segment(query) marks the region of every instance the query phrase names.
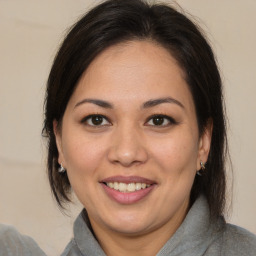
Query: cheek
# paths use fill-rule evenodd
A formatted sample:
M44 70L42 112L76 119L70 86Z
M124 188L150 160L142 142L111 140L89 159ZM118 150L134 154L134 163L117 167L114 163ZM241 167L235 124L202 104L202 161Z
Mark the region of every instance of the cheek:
M168 172L180 174L185 171L192 171L196 170L197 159L198 151L198 143L192 135L176 134L176 135L164 140L160 143L156 144L152 149L152 153L154 156L158 164L163 168L160 168L166 172Z
M100 142L100 141L94 139L93 141L85 137L81 136L73 136L66 140L63 144L63 151L67 169L71 175L75 174L80 176L84 176L91 175L95 172L100 162L103 158L104 152L104 148Z
M82 136L74 136L68 140L64 142L64 155L67 166L67 172L70 183L73 190L80 201L87 208L93 205L94 199L95 184L98 180L98 171L102 163L102 160L104 156L104 148L99 141L94 139L93 142L87 138L85 138Z

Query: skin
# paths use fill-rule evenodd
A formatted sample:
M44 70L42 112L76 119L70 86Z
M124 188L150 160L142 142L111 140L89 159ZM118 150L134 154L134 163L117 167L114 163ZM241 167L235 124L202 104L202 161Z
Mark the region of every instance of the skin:
M75 91L69 101L63 118L61 130L57 130L57 121L54 122L55 132L59 154L59 161L66 169L73 190L86 209L96 237L107 255L155 255L178 228L184 219L189 209L189 198L196 171L200 169L200 161L207 162L211 139L211 126L207 127L201 137L199 135L194 103L183 73L175 60L166 49L150 41L133 41L110 47L98 56L91 64L81 78ZM100 183L104 179L115 175L128 176L140 176L154 181L155 185L151 192L144 198L135 203L125 205L117 202L108 196ZM143 107L144 102L167 97L174 99L169 102L164 102L151 106ZM100 125L93 126L92 119L85 118L92 114L101 115L105 117ZM111 104L113 108L107 108L91 102L85 102L85 99L92 99L103 100ZM164 118L162 125L156 125L152 115L165 115L171 117L175 122Z

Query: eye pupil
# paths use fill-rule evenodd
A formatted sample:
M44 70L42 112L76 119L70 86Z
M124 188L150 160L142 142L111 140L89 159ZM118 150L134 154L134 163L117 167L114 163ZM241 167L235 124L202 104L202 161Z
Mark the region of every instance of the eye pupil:
M91 120L94 126L95 125L100 125L103 121L103 117L99 116L93 116L91 119Z
M153 124L156 125L162 125L164 121L164 118L160 116L156 117L154 117L153 120Z

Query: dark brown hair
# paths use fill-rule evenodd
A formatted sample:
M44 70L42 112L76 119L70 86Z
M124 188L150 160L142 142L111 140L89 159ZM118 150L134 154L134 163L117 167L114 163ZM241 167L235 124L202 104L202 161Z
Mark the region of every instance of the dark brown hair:
M45 119L43 133L48 139L48 175L52 191L58 203L62 208L64 202L69 201L70 185L67 174L58 173L58 153L53 128L53 121L56 120L60 124L68 102L77 85L79 79L96 56L110 46L126 41L139 40L150 40L166 48L176 60L185 73L185 78L193 97L196 110L199 131L202 135L209 119L213 121L212 141L206 169L202 176L196 176L191 193L192 203L201 193L206 196L212 217L222 215L225 204L225 196L226 184L224 167L226 154L226 132L223 106L222 87L221 79L218 70L213 52L207 41L195 24L183 14L171 7L164 4L149 4L141 0L109 0L98 5L81 18L71 29L64 40L55 58L49 75L45 101Z

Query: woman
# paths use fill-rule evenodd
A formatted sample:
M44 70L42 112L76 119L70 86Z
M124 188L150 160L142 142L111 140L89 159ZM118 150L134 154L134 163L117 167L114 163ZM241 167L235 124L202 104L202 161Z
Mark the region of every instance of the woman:
M163 5L150 5L138 0L110 0L99 5L93 9L74 25L64 41L54 61L49 77L45 105L45 119L44 132L49 141L48 158L48 171L51 188L59 205L64 208L72 189L85 208L77 219L74 225L74 238L67 246L62 255L226 255L255 255L256 247L256 239L254 235L240 228L225 223L224 217L225 199L225 177L226 141L225 120L222 99L222 88L221 81L212 50L196 26L182 14L170 7Z

